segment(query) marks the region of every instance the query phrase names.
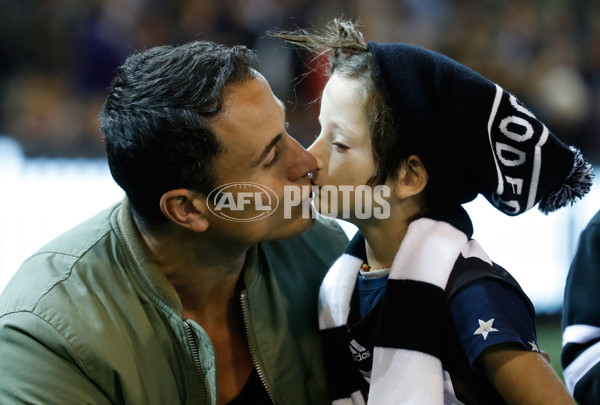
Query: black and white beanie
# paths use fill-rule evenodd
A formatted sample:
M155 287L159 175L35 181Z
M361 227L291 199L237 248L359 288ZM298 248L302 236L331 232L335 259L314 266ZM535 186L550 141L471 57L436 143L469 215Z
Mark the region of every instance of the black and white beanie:
M593 178L591 166L576 148L566 146L513 95L472 70L441 54L416 46L398 43L378 44L371 41L368 45L373 57L380 85L387 102L391 108L396 126L409 140L431 176L435 195L444 199L443 203L448 205L461 204L471 201L479 194L483 195L498 209L508 215L519 215L539 203L538 209L545 214L575 202L589 191Z

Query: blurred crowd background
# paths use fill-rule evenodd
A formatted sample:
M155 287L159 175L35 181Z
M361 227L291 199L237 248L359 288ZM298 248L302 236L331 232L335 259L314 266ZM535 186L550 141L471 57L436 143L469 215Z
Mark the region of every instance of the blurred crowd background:
M398 41L421 45L444 53L490 78L525 101L562 139L581 148L588 159L600 164L600 2L596 0L356 0L349 1L294 0L0 0L0 134L12 136L20 143L28 157L102 157L104 152L97 116L115 68L132 52L157 45L181 43L197 39L212 40L229 45L243 44L258 50L262 61L262 73L270 80L276 94L289 104L291 133L307 146L318 131L313 100L318 97L323 81L317 74L306 75L322 60L307 64L299 52L265 36L266 29L287 29L299 27L320 27L336 16L360 21L367 39L382 42Z

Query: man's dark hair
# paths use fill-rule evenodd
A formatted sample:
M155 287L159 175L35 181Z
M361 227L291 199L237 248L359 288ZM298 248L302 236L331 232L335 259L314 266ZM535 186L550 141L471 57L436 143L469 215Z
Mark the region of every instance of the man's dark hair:
M219 114L223 105L223 92L228 85L245 81L253 77L258 65L257 54L243 46L227 47L209 42L197 41L178 46L159 46L130 56L118 70L110 86L109 93L100 113L101 128L105 138L107 157L112 176L129 198L133 212L143 225L149 226L163 223L166 219L159 206L160 197L167 191L178 188L184 188L207 194L216 186L212 166L223 147L210 125L210 120Z

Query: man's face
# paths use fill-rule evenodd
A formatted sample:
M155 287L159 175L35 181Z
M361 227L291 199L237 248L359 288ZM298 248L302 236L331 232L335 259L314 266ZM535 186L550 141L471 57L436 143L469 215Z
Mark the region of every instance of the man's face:
M214 201L210 202L213 208L220 208L225 212L237 203L237 211L228 213L235 213L235 218L242 220L229 221L218 215L211 216L208 232L215 232L215 236L248 243L279 239L293 236L309 229L313 221L300 204L293 207L284 218L284 187L291 186L303 189L302 199L306 205L310 197L310 181L307 173L317 168L315 159L287 133L285 109L282 103L274 95L268 83L262 75L256 73L256 77L239 84L229 85L225 92L223 110L216 119L211 122L212 127L224 146L223 150L215 162L213 168L217 185L222 186L232 183L251 183L256 186L244 186L230 187L226 189L232 198L225 203L215 207ZM243 220L255 218L266 205L274 203L265 200L265 193L258 197L252 195L261 188L270 190L279 200L278 208L271 214L262 218L246 222Z

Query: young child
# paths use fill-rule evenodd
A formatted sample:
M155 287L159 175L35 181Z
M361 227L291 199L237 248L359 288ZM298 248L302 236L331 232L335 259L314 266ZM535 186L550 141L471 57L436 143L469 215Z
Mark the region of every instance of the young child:
M320 116L321 132L309 150L319 163L312 177L316 189L314 202L317 209L342 213L344 208L359 230L342 257L332 266L321 287L319 315L332 402L336 404L546 404L574 403L537 347L533 306L514 279L503 269L492 261L472 237L472 224L462 205L482 193L496 208L509 215L518 215L539 203L540 211L547 213L574 202L590 190L592 171L577 149L566 147L517 98L473 71L438 53L411 45L367 43L352 22L335 20L322 32L301 31L270 34L314 51L328 50L330 57L330 76L322 95ZM354 215L354 207L342 207L342 202L354 202L356 195L325 199L320 188L327 185L343 186L388 185L389 217L382 219L374 216Z

